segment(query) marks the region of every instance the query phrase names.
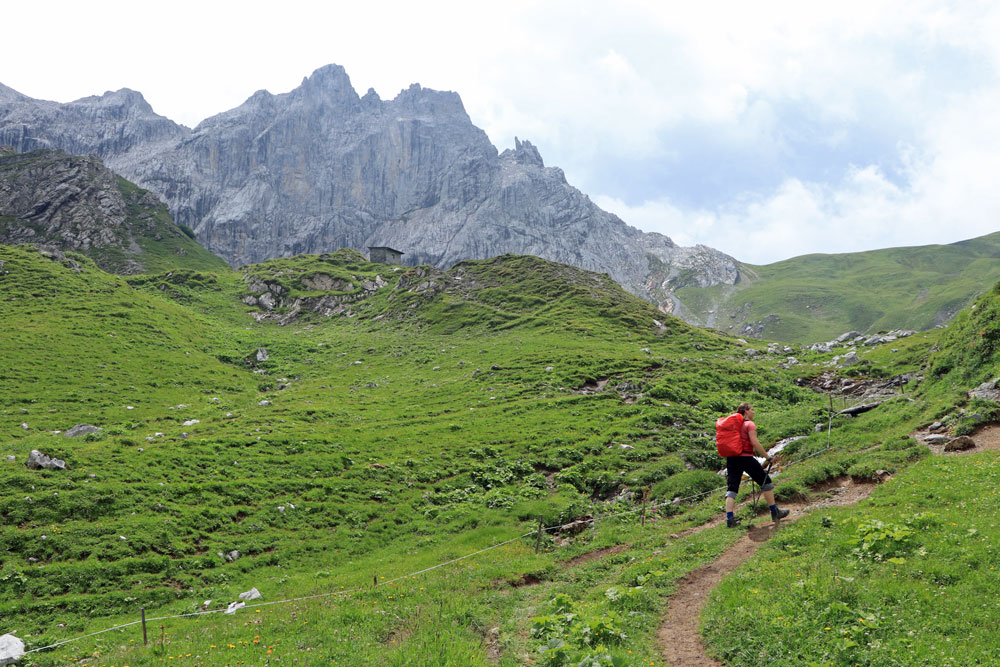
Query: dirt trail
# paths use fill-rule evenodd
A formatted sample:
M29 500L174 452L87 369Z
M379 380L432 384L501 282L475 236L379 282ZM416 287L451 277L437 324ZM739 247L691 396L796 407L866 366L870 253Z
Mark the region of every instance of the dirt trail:
M976 447L968 450L949 452L944 452L944 443L938 444L925 443L933 454L947 456L957 456L971 454L989 450L994 451L1000 451L1000 424L990 424L980 428L971 435ZM932 433L927 430L917 431L914 435L920 442L924 442L924 437Z
M781 504L783 508L791 509L791 515L779 524L767 523L753 527L714 562L690 573L680 581L678 589L671 598L666 617L659 630L658 635L663 654L669 664L678 667L723 667L720 663L706 656L698 630L701 611L710 593L724 577L752 556L761 545L773 536L776 531L810 511L825 507L847 505L860 501L871 493L876 484L855 482L845 477L825 482L812 490L819 492L828 492L830 496L817 502ZM948 456L970 454L987 450L1000 451L1000 424L991 424L980 429L972 435L976 448L958 452L943 452L943 445L928 445L934 454ZM719 524L718 519L694 530L701 530ZM917 432L920 441L925 432Z
M710 593L724 577L753 555L759 547L785 525L818 508L852 504L868 496L875 485L871 483L857 483L845 477L829 481L813 490L830 493L829 497L813 502L782 503L782 508L791 510L789 517L778 523L767 522L753 527L713 563L693 571L679 581L677 590L671 598L666 617L657 633L664 656L670 665L689 667L722 667L720 663L706 656L698 630L700 613Z

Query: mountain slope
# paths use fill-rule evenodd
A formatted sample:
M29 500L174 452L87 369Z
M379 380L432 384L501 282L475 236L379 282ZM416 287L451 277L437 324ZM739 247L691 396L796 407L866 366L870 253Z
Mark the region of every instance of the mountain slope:
M786 356L688 325L627 294L605 276L523 255L460 263L448 270L369 263L355 251L277 259L215 274L188 270L124 277L105 274L79 254L67 253L65 263L25 246L0 248L0 359L0 616L35 649L63 640L80 640L31 656L40 667L83 663L157 665L169 651L178 662L344 664L526 664L534 662L655 662L659 609L680 578L715 559L739 534L709 522L720 517L719 462L710 431L716 417L746 399L757 406L762 443L802 435L784 449L784 459L804 462L781 470L778 501L823 493L831 477L900 470L925 453L907 434L939 408L904 396L885 396L879 408L852 418L828 414L828 400L796 380L828 369L829 355L805 350L793 366ZM853 388L863 367L883 377L915 370L934 333L899 341L900 351L865 349L866 364L850 369ZM87 636L137 619L143 608L163 626L164 648L141 645L138 629ZM31 470L24 464L33 448L67 461L68 470ZM239 593L257 587L267 605L221 614ZM104 429L79 439L65 431L80 422ZM946 631L927 613L925 636L941 640ZM816 434L814 424L830 419L832 430ZM538 522L546 529L535 552Z
M846 331L872 332L900 328L925 330L945 323L974 298L1000 279L1000 232L953 244L897 248L833 255L807 255L764 266L741 265L740 279L734 286L682 287L676 293L690 313L703 313L700 322L732 334L795 342L826 340Z
M0 244L34 243L57 250L78 252L92 258L102 268L110 272L126 274L165 271L175 267L217 271L226 268L224 262L207 251L172 222L165 206L154 196L114 174L95 157L75 157L59 151L41 150L21 154L0 150Z
M732 283L738 275L735 260L707 247L679 248L666 236L641 232L599 208L566 181L561 169L545 167L537 148L525 141L500 154L468 117L457 94L426 89L416 84L385 102L373 91L358 97L342 67L331 65L318 70L287 94L254 93L242 106L207 119L192 131L155 114L139 93L127 89L62 105L11 94L0 98L0 142L24 151L44 146L100 155L112 169L165 199L176 222L192 227L203 244L235 266L281 256L334 251L342 247L365 251L368 245L388 245L403 251L408 264L430 263L444 269L464 259L481 259L508 253L530 254L610 275L630 291L681 315L670 281L682 273L696 284Z

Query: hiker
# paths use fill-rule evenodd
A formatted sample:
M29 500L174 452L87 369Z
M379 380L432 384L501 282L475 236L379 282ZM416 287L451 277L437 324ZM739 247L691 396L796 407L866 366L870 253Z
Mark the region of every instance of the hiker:
M773 491L775 485L754 456L755 454L771 462L772 457L764 450L757 437L753 406L746 402L739 404L736 414L717 420L717 444L720 455L726 457L727 467L727 490L725 504L727 528L740 525L740 520L735 518L735 502L744 471L760 486L770 509L772 520L777 521L789 515L789 510L780 510L775 502Z

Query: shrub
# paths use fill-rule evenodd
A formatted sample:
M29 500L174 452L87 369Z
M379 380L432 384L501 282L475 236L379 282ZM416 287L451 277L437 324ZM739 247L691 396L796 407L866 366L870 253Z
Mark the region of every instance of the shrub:
M679 473L655 485L651 493L651 498L671 499L678 497L685 498L706 492L724 485L724 481L718 474L702 470L694 470Z

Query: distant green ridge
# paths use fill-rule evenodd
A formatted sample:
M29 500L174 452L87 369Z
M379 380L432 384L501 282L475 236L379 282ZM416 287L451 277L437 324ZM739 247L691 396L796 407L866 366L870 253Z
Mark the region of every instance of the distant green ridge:
M677 295L689 310L703 314L707 325L732 334L793 342L826 341L846 331L874 332L895 329L927 330L944 323L1000 279L1000 232L952 244L894 248L855 253L806 255L763 266L742 265L741 280L735 286L683 287Z

